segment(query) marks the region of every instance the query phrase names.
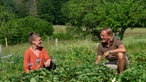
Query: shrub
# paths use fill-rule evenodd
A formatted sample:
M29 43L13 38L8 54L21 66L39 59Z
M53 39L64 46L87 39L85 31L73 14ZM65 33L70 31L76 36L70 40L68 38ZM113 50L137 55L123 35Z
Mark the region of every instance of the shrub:
M46 36L49 36L53 34L53 28L52 24L44 20L42 20L38 18L30 16L27 17L19 19L12 20L7 23L6 25L7 27L12 29L12 31L8 31L8 32L12 32L10 33L12 34L6 33L10 35L8 37L7 35L8 41L8 43L11 44L22 43L27 42L28 38L28 33L31 32L36 32L42 35L43 39L46 39ZM1 38L3 37L2 35ZM1 42L3 42L2 40Z
M144 62L135 62L129 66L127 70L124 71L124 73L118 76L117 77L117 81L120 82L145 82L146 80L146 70L145 66L146 68L146 63Z

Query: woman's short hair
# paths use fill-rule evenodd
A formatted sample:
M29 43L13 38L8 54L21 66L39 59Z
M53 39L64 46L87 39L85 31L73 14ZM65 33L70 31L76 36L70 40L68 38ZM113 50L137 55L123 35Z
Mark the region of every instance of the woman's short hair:
M40 34L33 32L29 32L28 36L29 34L29 39L28 40L31 45L32 41L33 39L34 41L37 37L41 37Z

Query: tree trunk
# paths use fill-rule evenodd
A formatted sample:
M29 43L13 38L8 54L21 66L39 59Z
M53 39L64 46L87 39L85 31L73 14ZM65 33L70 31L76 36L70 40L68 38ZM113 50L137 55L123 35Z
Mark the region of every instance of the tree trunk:
M123 40L125 31L127 28L128 27L124 28L121 28L120 32L119 33L120 39Z
M37 16L38 15L37 4L37 0L30 0L29 4L30 2L29 7L29 13L33 16Z

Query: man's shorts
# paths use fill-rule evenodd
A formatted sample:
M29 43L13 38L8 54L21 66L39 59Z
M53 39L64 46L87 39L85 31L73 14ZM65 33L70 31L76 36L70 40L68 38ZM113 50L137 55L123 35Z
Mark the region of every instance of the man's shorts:
M106 62L103 64L109 68L114 69L116 69L114 70L118 69L118 65L117 60L113 60L113 61ZM126 66L128 66L130 62L129 61L127 55L126 57Z

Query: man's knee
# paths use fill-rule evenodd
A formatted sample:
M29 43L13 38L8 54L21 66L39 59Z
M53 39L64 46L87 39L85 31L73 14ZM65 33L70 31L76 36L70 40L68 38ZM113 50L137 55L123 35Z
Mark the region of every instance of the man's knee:
M130 62L126 54L122 53L118 53L118 59L123 60L124 59L126 63L126 67L127 66L131 63Z
M124 53L120 52L118 54L118 59L126 59L126 55Z

